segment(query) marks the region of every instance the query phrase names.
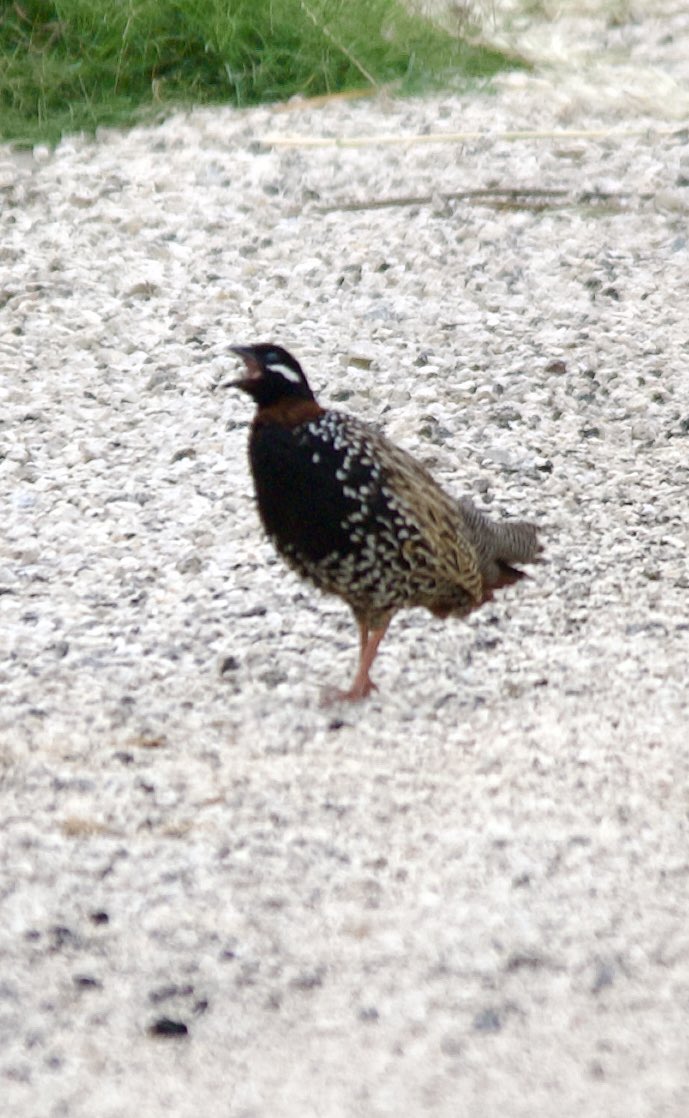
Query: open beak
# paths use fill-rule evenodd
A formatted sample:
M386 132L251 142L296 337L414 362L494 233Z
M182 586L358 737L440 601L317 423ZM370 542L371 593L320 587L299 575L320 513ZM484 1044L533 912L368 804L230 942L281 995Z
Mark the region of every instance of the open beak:
M216 386L219 388L227 388L231 387L244 388L253 381L259 380L262 374L261 368L254 355L254 349L250 346L234 345L229 347L230 351L239 357L245 362L246 368L246 374L240 378L223 381Z

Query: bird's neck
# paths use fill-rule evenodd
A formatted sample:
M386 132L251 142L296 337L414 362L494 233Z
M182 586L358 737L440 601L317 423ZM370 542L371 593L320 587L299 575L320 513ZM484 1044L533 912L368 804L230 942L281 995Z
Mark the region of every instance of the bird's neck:
M323 414L324 410L314 399L292 398L286 397L268 406L259 408L254 419L254 426L257 427L276 424L283 427L292 428L298 426Z

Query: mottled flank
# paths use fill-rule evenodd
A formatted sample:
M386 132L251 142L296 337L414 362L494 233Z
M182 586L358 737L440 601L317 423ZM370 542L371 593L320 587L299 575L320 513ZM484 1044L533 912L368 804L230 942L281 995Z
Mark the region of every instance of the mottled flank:
M256 490L259 513L268 536L291 567L323 591L336 594L351 606L361 633L361 654L358 673L347 697L361 698L373 689L368 670L394 612L404 608L425 607L438 617L461 617L491 598L494 590L522 578L522 572L511 564L531 562L540 550L534 526L523 522L491 522L466 499L458 502L445 493L421 464L369 425L341 412L320 408L296 360L279 346L235 347L247 364L248 375L236 384L260 402L250 436L250 461Z

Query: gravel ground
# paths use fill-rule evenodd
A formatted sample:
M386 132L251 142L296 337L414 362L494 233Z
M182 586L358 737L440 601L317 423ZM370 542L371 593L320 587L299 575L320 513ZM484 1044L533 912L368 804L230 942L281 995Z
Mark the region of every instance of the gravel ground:
M636 105L601 96L599 107L543 72L504 79L497 95L193 113L123 135L65 142L30 165L1 157L0 655L1 862L0 1085L6 1113L21 1118L384 1116L685 1116L689 1077L687 589L689 149L686 131L674 131L677 103ZM355 663L356 631L342 603L320 597L283 568L259 533L246 462L249 401L213 387L236 368L227 345L271 337L294 349L323 398L371 420L428 463L446 486L494 512L533 517L542 525L548 561L464 624L413 612L396 618L376 666L380 692L367 705L320 707L321 691L347 681ZM689 15L631 20L606 32L642 70L666 62L666 80L687 89ZM464 142L307 147L265 139L461 132L481 134Z

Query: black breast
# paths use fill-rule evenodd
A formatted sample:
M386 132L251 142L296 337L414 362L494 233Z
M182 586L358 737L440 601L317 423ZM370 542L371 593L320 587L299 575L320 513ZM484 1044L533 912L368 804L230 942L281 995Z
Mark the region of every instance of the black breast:
M366 427L345 416L329 411L307 422L291 428L277 423L257 423L252 430L249 450L260 515L265 528L280 551L311 566L336 555L344 557L354 552L365 528L383 510L384 498L381 488L381 469L366 439Z

